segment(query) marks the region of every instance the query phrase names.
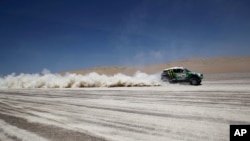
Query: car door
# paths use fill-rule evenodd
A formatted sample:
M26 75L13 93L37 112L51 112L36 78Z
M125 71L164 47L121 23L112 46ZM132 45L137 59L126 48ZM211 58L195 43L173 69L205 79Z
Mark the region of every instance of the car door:
M186 76L186 74L185 70L181 69L176 69L176 74L177 80L185 80Z

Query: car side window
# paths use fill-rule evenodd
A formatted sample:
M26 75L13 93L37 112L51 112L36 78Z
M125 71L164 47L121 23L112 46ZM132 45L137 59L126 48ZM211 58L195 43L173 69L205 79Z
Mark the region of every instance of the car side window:
M168 73L168 71L164 70L163 73L164 75Z
M181 69L174 69L174 72L177 73L182 73L184 71Z
M183 73L183 69L179 69L179 73Z

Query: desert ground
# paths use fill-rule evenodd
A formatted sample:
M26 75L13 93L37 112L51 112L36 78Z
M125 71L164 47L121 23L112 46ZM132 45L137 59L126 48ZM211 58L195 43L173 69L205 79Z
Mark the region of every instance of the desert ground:
M183 66L194 66L195 70L202 71L206 67L208 70L204 74L204 79L201 85L197 86L191 86L185 83L170 84L166 83L160 86L144 87L114 87L110 88L106 87L84 88L32 88L28 89L12 88L0 88L0 141L45 141L49 140L54 141L154 141L229 141L229 124L250 124L250 72L247 62L250 57L240 57L228 62L220 58L200 61L195 60L181 61ZM158 70L151 70L149 65L147 73L158 71ZM221 62L227 63L223 68ZM217 66L224 69L213 68ZM168 67L167 63L162 67ZM235 69L230 70L231 67Z

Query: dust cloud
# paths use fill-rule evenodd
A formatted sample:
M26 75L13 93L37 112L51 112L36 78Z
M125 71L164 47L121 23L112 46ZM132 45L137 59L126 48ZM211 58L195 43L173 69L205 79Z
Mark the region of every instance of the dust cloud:
M138 71L132 76L130 76L119 73L112 76L102 75L94 72L84 75L77 74L67 73L64 75L57 74L51 73L48 71L44 71L40 74L21 74L17 75L13 73L4 77L0 77L0 88L71 88L94 87L139 87L154 86L158 86L162 85L162 83L160 79L160 74L153 74L151 75Z

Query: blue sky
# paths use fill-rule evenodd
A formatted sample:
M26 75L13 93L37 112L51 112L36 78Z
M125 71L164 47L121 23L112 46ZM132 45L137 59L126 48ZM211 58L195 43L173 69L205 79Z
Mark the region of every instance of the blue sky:
M1 49L0 54L0 74L5 75L13 72L20 73L30 73L41 72L45 67L53 72L57 72L102 66L118 66L143 65L173 61L187 58L200 57L235 56L250 55L250 1L246 0L59 0L1 0L0 5L0 45Z

